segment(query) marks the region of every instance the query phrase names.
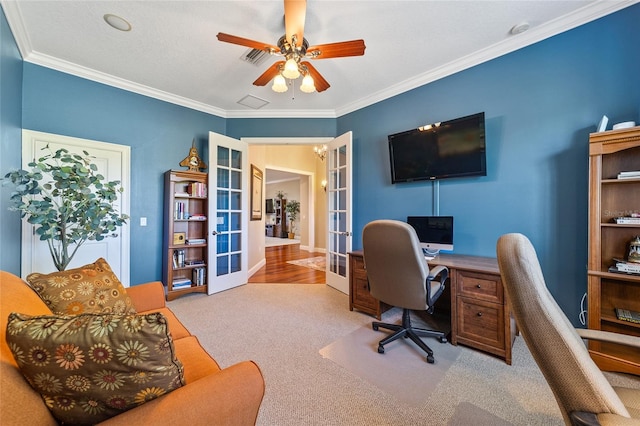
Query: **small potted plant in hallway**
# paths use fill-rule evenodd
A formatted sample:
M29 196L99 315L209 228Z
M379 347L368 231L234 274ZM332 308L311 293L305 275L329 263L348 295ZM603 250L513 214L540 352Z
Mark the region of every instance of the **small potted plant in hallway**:
M289 217L290 223L290 229L288 235L289 238L292 239L295 237L295 227L297 218L300 211L300 202L296 200L291 200L286 203L285 209Z

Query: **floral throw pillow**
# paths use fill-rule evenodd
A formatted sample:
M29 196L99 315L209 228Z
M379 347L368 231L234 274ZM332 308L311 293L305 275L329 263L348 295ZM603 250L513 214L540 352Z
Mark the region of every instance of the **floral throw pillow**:
M26 280L48 306L55 315L75 315L85 313L136 313L133 303L122 284L113 272L105 259L101 258L95 262L78 268L46 274L34 273L27 276Z
M172 339L168 329L166 318L160 313L139 315L85 314L74 316L32 316L12 312L9 316L7 331L7 342L22 373L30 384L42 397L45 403L57 420L66 424L95 424L167 393L184 385L183 366L176 358Z

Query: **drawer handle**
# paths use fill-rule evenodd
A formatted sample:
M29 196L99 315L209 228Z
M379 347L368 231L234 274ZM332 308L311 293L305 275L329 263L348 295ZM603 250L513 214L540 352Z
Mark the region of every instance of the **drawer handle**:
M480 286L482 285L478 284L475 286L479 289L482 287Z
M482 316L482 312L478 312L477 315L477 316L481 317Z

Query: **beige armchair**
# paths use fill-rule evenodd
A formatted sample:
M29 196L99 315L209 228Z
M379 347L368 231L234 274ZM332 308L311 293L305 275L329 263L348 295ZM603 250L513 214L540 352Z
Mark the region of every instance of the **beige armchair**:
M426 310L429 314L433 312L435 302L443 292L448 275L448 269L443 266L438 266L430 270L424 256L415 230L405 222L390 220L378 220L368 223L363 230L363 243L364 261L370 288L371 295L389 305L403 308L402 324L392 324L373 321L372 326L375 331L382 327L395 332L379 342L378 353L384 353L384 345L402 337L408 337L427 353L427 362L434 363L433 351L419 337L437 337L442 344L447 342L445 332L420 328L411 325L410 310Z
M522 234L507 234L500 237L497 244L497 255L503 284L519 328L528 347L554 394L566 424L581 425L640 425L640 390L612 387L604 375L590 357L582 338L612 341L640 348L640 338L596 330L575 329L547 289L535 250L529 240Z

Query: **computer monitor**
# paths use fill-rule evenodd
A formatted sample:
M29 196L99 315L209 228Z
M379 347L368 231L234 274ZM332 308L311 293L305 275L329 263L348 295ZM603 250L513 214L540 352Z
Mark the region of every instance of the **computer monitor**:
M415 230L424 252L426 256L436 256L440 250L453 250L453 216L408 216L407 223L411 225Z

